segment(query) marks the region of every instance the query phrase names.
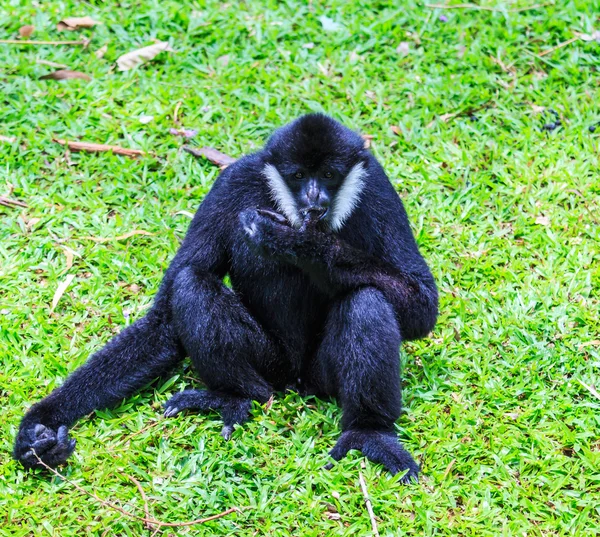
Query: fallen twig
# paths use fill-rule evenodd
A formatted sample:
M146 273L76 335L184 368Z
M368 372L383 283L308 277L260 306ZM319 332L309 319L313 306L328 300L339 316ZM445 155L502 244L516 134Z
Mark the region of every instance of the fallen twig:
M203 147L199 149L196 149L186 145L182 146L185 151L191 154L196 157L204 157L212 163L222 168L226 167L231 164L238 160L223 153L213 148L207 147Z
M11 199L4 196L0 196L0 205L6 206L9 207L16 206L25 208L28 206L25 203L20 201Z
M359 471L359 479L366 506L371 522L374 536L379 537L378 527L372 507L371 501L369 497L367 487L363 475L361 471ZM364 462L363 465L364 468Z
M542 52L537 55L538 57L542 57L547 55L574 42L579 40L581 38L578 36L576 36L553 47L547 50Z
M124 240L137 235L153 236L154 234L150 232L143 230L133 230L122 235L114 237L108 237L106 238L89 236L81 237L83 239L91 240L99 243L103 243L107 242Z
M230 508L224 511L208 517L184 522L164 522L149 516L142 517L129 512L125 510L120 506L109 501L101 498L94 493L88 491L53 468L44 463L33 449L31 451L40 464L44 468L71 485L80 492L95 500L105 507L112 509L128 517L160 528L165 527L185 527L202 524L228 515L234 512L241 512L243 509L236 507ZM137 482L129 476L127 476L135 482Z
M31 40L9 39L0 39L0 44L6 44L29 45L81 45L86 46L89 44L89 40L65 41L47 41Z
M61 139L53 139L53 141L60 144L68 147L71 151L78 152L82 151L94 153L103 152L109 152L134 158L145 154L144 151L136 149L131 149L123 148L118 146L85 142L69 141Z
M45 65L59 69L68 69L68 66L66 65L42 59L36 59L36 63L38 64Z
M456 459L452 459L452 460L448 465L446 468L442 478L442 481L445 480L448 475L452 469L455 463L456 463Z
M526 7L509 9L487 6L482 6L474 4L453 4L449 5L443 4L426 4L426 7L432 9L462 9L481 10L495 12L503 12L516 13L545 7L554 4L551 2L542 4L538 4Z
M143 501L144 505L144 511L146 519L151 519L150 513L149 511L148 500L144 490L140 482L132 476L125 474L126 477L135 484L139 491ZM145 524L148 529L151 529L151 526L147 523Z

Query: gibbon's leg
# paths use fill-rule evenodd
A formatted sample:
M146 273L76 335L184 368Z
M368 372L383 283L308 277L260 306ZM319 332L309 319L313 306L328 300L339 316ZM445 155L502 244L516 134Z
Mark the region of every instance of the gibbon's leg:
M163 295L146 316L125 329L91 357L87 362L70 375L64 383L45 398L31 407L22 420L12 455L26 467L41 466L31 449L49 466L56 466L66 461L75 448L75 440L68 439L68 429L80 418L96 409L113 406L165 372L183 358L165 309L168 301Z
M381 292L373 288L366 287L352 292L333 304L327 319L324 338L315 358L309 380L318 393L325 393L337 397L343 409L342 435L330 454L335 460L340 460L352 449L360 450L368 459L382 464L393 474L403 471L408 471L402 480L407 483L418 478L419 467L395 436L394 424L401 412L401 389L399 351L401 336L396 318L392 307Z
M248 421L252 399L265 403L272 393L272 387L263 375L269 377L275 367L277 355L274 344L241 302L234 292L228 288L214 275L189 267L182 270L175 279L173 297L173 313L175 329L184 348L189 355L200 378L209 390L187 390L176 394L166 403L165 416L170 417L185 409L202 411L211 410L220 410L224 424L222 435L226 438L230 437L234 424Z

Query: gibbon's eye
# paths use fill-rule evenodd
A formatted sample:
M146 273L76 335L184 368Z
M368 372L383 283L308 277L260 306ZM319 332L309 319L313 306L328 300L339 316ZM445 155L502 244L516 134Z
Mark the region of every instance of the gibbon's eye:
M332 178L333 175L332 172L328 171L326 172L324 173L326 174L324 174L326 178Z
M305 176L304 175L301 171L299 171L295 173L295 178L300 179L301 179Z

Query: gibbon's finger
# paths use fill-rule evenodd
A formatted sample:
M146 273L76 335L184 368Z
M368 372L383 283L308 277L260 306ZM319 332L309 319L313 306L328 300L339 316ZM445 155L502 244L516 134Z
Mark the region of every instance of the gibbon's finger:
M260 215L269 218L274 221L282 225L286 226L291 227L289 221L282 215L273 211L266 209L257 209L256 212Z

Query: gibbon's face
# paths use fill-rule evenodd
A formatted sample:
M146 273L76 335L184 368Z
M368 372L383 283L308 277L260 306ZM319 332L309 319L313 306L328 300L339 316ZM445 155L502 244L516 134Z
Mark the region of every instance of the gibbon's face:
M307 116L277 132L267 146L269 157L263 173L268 182L272 196L278 207L294 227L299 227L304 223L324 225L335 231L340 229L359 202L365 176L365 156L362 139L358 135L322 116Z

